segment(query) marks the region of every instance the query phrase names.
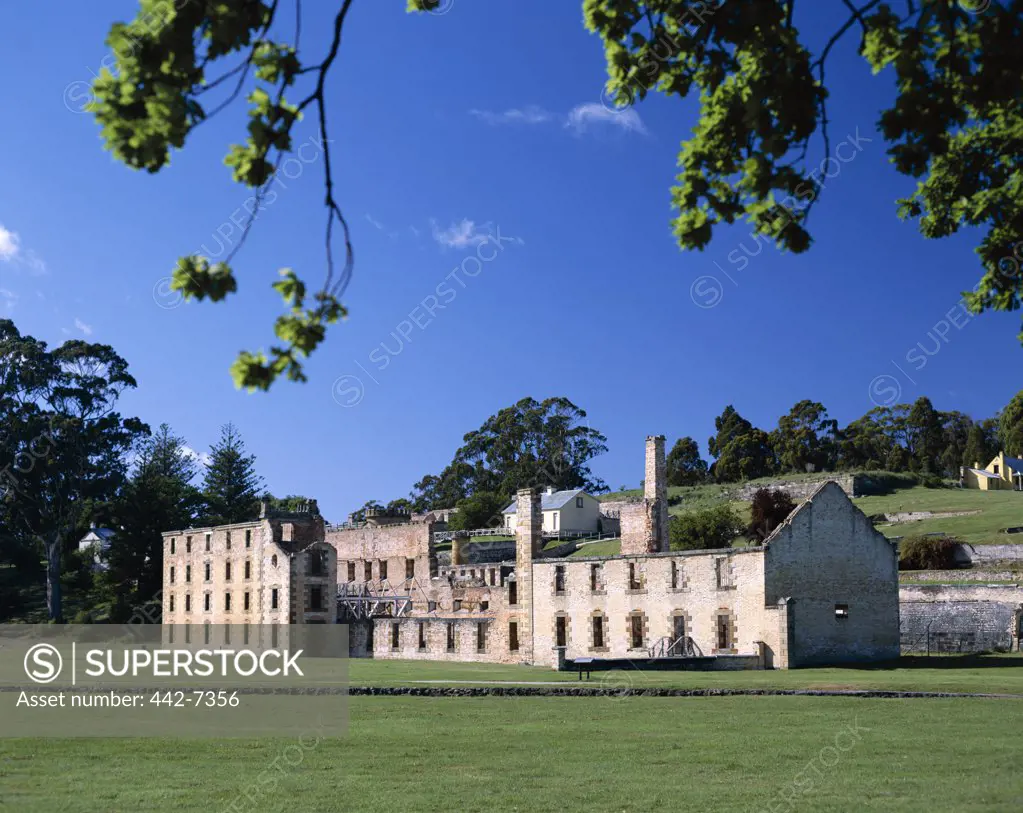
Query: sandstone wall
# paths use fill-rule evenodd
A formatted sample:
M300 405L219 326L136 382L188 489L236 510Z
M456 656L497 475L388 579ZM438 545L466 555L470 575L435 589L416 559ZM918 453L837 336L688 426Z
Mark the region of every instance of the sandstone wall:
M790 666L853 661L866 661L893 658L899 655L899 596L896 546L874 529L869 519L853 505L838 485L826 485L798 509L768 540L765 552L766 602L771 605L791 596L794 636L788 643Z
M749 551L689 552L614 557L575 558L561 562L533 562L534 601L534 658L537 663L555 666L557 617L566 618L566 657L647 658L649 648L663 638L674 638L676 615L685 620L685 634L693 638L704 654L757 654L765 616L762 551L754 549ZM726 651L717 649L717 622L720 613L728 614L732 644ZM633 648L631 618L637 614L642 620L642 646ZM594 646L593 616L603 618L604 647ZM565 592L554 591L558 567L564 567ZM602 589L592 590L593 567L598 569L597 583ZM630 564L639 587L630 588Z
M902 647L907 652L959 650L964 647L966 651L998 648L1018 649L1020 617L1023 613L1023 587L1016 585L904 585L900 587Z
M405 580L409 560L413 562L414 577L422 582L436 574L437 563L431 542L433 525L428 523L410 523L401 525L335 529L327 530L324 540L337 551L337 577L340 582L354 581L359 582L388 580L391 584L400 583Z
M265 520L211 528L188 529L163 533L163 623L170 624L286 625L291 622L292 555L280 546L285 533L279 521ZM292 539L303 537L304 527L296 534L293 527L288 534ZM277 602L274 608L273 598L275 589Z

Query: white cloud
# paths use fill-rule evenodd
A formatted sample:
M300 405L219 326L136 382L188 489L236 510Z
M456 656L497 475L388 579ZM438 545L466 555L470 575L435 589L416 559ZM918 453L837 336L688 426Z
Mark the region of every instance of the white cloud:
M79 318L74 318L74 326L80 331L87 336L92 335L93 331L93 327L85 323Z
M12 261L18 254L20 240L18 234L8 230L0 223L0 260L5 261Z
M477 227L474 221L463 218L460 222L454 223L447 229L441 230L435 220L430 221L434 240L444 247L455 248L465 248L482 244L489 239L489 230L482 230ZM489 224L485 224L483 228L488 229Z
M609 124L626 131L644 134L648 132L637 111L631 108L613 111L599 103L591 102L578 105L569 112L565 126L573 130L578 134L584 132L593 124Z
M46 273L46 266L43 260L38 256L34 250L22 250L20 236L16 233L6 228L0 223L0 261L17 264L26 267L32 274L39 275Z
M503 112L497 112L475 109L469 110L470 114L490 125L519 124L533 125L545 123L554 119L554 114L536 105L530 105L522 109L509 109Z
M0 312L11 313L18 300L18 295L8 289L0 288Z
M203 466L208 466L211 462L212 459L210 453L201 453L186 445L182 446L182 452L184 456L197 462Z
M365 216L366 220L378 230L384 230L384 225L380 222L367 213Z

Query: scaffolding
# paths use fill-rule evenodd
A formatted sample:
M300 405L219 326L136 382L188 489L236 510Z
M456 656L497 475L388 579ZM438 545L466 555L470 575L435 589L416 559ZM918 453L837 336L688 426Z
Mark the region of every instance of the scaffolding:
M337 607L338 621L360 620L378 618L395 618L412 615L413 597L417 592L423 594L415 579L411 578L392 584L388 579L368 582L344 582L337 585Z

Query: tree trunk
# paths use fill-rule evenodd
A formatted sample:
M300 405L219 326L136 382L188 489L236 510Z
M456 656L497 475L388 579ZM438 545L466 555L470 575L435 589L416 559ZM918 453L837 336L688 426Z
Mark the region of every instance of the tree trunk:
M46 540L45 548L47 563L47 605L49 621L56 623L63 623L62 606L61 575L62 545L61 539L58 535L55 539Z

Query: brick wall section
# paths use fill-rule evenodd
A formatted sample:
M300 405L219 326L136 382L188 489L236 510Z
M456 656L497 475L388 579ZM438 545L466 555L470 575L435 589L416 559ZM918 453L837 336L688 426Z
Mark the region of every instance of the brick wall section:
M875 530L866 516L855 506L836 483L825 483L774 532L765 545L765 590L767 604L776 604L781 598L792 598L794 636L789 642L790 666L876 660L899 656L899 595L896 546ZM836 605L845 605L849 615L840 618Z
M997 645L1019 650L1021 626L1023 622L1023 587L1016 585L901 585L900 590L900 602L903 651L919 651L927 646L927 635L931 632L931 646L940 646L936 633L949 632L957 634L972 633L987 645Z

